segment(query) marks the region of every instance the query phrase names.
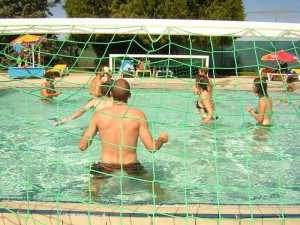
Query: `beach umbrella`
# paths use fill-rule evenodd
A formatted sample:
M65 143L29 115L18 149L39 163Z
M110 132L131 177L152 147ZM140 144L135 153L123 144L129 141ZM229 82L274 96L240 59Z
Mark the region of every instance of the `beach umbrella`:
M295 56L294 55L284 51L278 51L280 52L275 52L262 56L261 60L266 61L272 61L289 62L295 62L299 61L299 58Z
M19 37L15 39L10 42L11 45L20 44L24 46L25 47L29 47L30 45L34 45L42 42L46 42L47 40L43 37L45 36L41 36L35 35L26 34L24 35Z
M25 35L19 37L15 39L10 42L11 45L16 46L23 45L21 46L27 47L31 46L32 48L32 61L33 68L35 63L34 58L34 45L44 42L48 41L47 40L44 36L40 36L36 35L25 34ZM39 56L40 54L40 47L39 49ZM16 47L12 47L15 49L16 51ZM41 63L39 62L38 62L39 64Z

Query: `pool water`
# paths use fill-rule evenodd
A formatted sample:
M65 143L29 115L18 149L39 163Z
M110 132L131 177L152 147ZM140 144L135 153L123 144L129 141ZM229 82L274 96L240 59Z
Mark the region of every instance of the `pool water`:
M137 152L139 160L160 187L160 193L153 195L151 187L153 183L140 178L129 177L119 172L112 177L102 181L92 178L89 174L90 165L100 160L101 150L98 135L91 148L81 153L78 147L80 137L87 126L93 112L89 111L79 118L59 127L54 127L52 119L69 116L85 104L90 97L86 89L63 89L63 94L51 102L40 100L38 90L28 89L2 90L0 94L0 102L2 106L0 112L0 183L0 198L22 200L121 203L125 204L136 203L171 203L192 204L200 203L223 204L300 204L300 149L298 139L300 129L299 120L299 111L300 97L299 93L269 92L274 101L273 127L263 128L248 125L256 122L244 108L249 105L255 108L259 99L249 91L214 90L215 109L219 119L210 126L202 126L199 114L195 112L195 102L198 96L187 90L133 90L129 104L143 110L148 118L151 131L157 139L159 132L169 132L169 142L159 151L154 154L149 153L139 141ZM284 100L289 100L290 104L284 104Z

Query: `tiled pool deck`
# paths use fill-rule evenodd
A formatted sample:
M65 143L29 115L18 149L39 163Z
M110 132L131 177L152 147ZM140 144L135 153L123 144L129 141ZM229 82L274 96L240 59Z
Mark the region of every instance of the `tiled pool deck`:
M131 88L159 88L182 89L189 89L194 84L194 80L183 78L185 79L174 79L152 78L146 77L144 78L124 78L131 84ZM214 84L217 89L244 90L252 90L252 86L254 77L244 77L228 76L230 77L218 78L214 79ZM55 83L55 88L72 87L81 87L83 86L88 87L90 80L91 82L92 76L89 74L77 74L75 73L65 77L56 77ZM11 87L39 87L44 80L45 79L34 78L36 79L11 79L5 74L0 74L0 89ZM283 85L282 81L269 81L268 84L269 89L274 89L283 90ZM297 87L299 84L297 82Z
M210 205L152 205L106 205L67 203L57 202L29 202L7 201L0 201L1 211L0 224L6 225L27 224L79 224L91 224L116 225L120 224L133 225L150 225L154 224L161 225L179 225L183 224L194 225L271 225L300 225L300 206L269 206L265 205L261 206L252 205L254 206L228 205L224 206Z

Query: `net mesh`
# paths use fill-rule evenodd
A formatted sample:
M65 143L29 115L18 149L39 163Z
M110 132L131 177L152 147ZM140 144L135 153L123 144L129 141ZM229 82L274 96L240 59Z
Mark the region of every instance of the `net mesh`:
M257 39L257 33L250 29L246 31L248 38L236 39L236 33L217 35L185 31L185 35L180 38L163 33L159 36L166 44L157 45L157 39L152 38L150 32L147 39L137 30L135 35L120 37L118 33L107 34L99 41L95 41L98 33L91 31L87 34L79 35L75 32L86 27L62 27L70 30L57 36L50 32L51 26L37 26L44 31L35 36L29 32L33 28L17 33L18 27L9 26L14 32L5 31L7 27L2 25L1 48L0 100L2 106L0 111L1 125L0 137L1 165L1 208L8 214L15 215L21 223L50 224L33 215L32 202L43 203L46 210L38 209L38 213L52 215L56 222L67 221L63 214L85 214L84 223L93 224L94 218L109 216L116 219L116 224L129 224L129 218L137 217L152 221L148 224L158 224L160 219L180 220L183 224L210 222L215 219L220 224L248 218L246 224L255 224L263 219L267 222L279 221L282 225L286 222L299 219L299 213L290 213L284 208L299 205L299 146L297 136L299 129L299 95L297 89L298 82L300 45L292 34L300 31L285 29L281 30L280 35L284 34L284 41L279 35L271 38L263 35ZM149 153L139 141L137 148L137 155L146 172L145 176L135 176L123 168L112 173L105 171L100 173L110 178L104 180L91 177L92 165L101 159L101 143L97 134L88 150L83 153L77 150L80 138L96 109L84 107L91 98L89 92L90 82L102 66L108 66L114 80L125 78L130 83L132 95L128 104L145 111L151 132L156 139L160 132L169 132L170 142L154 154ZM199 68L207 66L213 82L214 117L220 117L209 125L201 123L201 117L195 106L198 96L192 91ZM256 121L246 110L247 104L257 111L258 98L251 92L254 77L268 78L268 91L273 100L272 127L255 126ZM54 84L56 89L63 89L62 94L56 98L48 100L41 98L40 93L46 70L55 74ZM288 60L288 73L279 67L285 60L273 59L261 60L263 55L283 51L295 55L295 60ZM59 120L81 109L86 113L79 118L57 126ZM256 205L263 207L268 204L275 213L258 215ZM180 212L159 210L162 205L178 205ZM64 203L82 204L82 210L62 207ZM20 200L26 202L21 210L8 203ZM205 46L197 44L197 38L206 38L209 43ZM139 72L139 63L145 57L147 65ZM220 45L220 36L228 38L226 44ZM131 205L152 206L147 209L130 207ZM208 205L209 213L200 210L203 205ZM224 206L230 206L230 213L222 211ZM118 27L112 26L106 29L118 31ZM120 54L112 58L110 54Z

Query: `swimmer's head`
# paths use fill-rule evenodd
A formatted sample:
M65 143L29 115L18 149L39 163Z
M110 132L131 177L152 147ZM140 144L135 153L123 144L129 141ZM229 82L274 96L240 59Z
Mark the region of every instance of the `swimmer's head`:
M55 79L55 73L50 71L47 71L44 76L46 79L47 80L51 80Z
M198 69L198 73L199 75L203 75L208 76L208 68L207 67L203 67Z
M256 94L260 97L264 97L263 96L267 97L268 96L267 89L267 83L265 78L256 78L254 79L253 88L252 92Z
M131 95L130 90L130 86L128 82L124 79L118 79L115 83L112 88L112 95L114 100L117 101L127 103L128 99Z

